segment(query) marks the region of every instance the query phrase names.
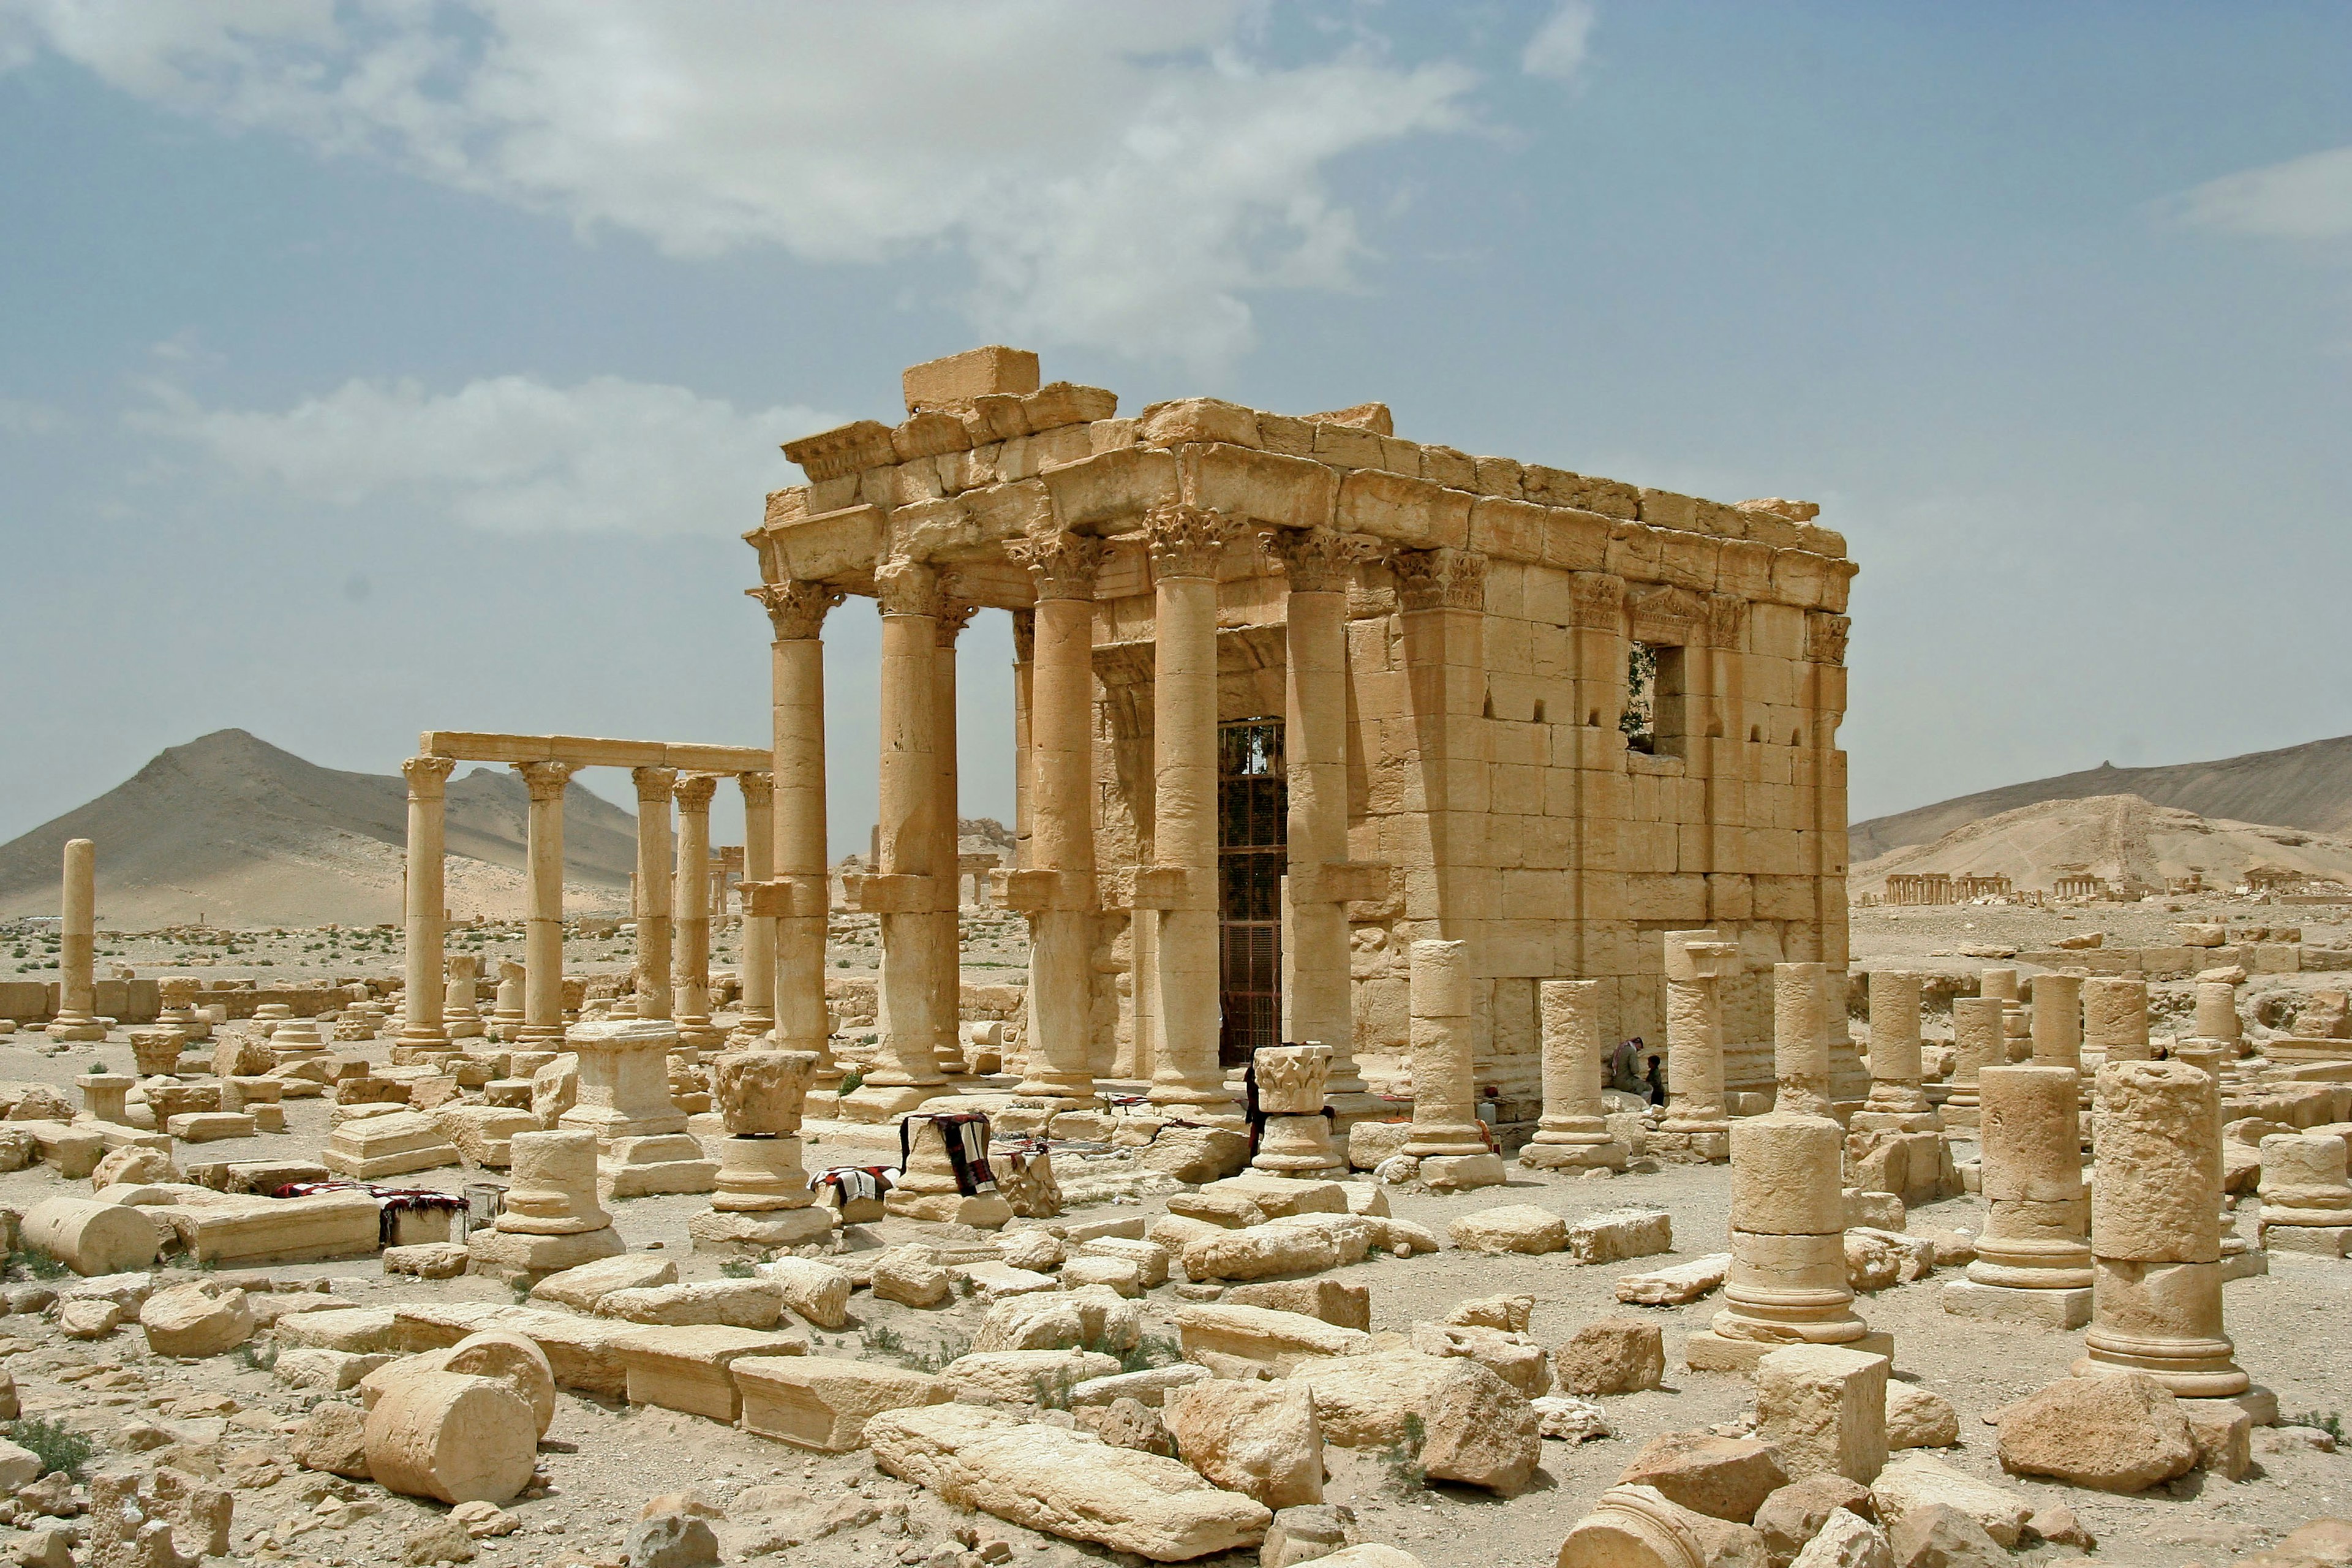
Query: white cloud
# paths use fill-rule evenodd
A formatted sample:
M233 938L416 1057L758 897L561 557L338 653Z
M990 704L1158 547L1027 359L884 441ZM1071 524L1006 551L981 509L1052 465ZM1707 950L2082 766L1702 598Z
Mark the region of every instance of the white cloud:
M1189 0L1179 5L1074 0L913 0L870 7L815 0L248 0L234 7L137 0L0 0L26 34L127 93L231 125L292 135L331 154L370 153L436 181L572 220L637 232L681 256L772 244L814 262L866 263L942 245L963 250L976 279L967 308L988 329L1201 363L1232 356L1253 341L1249 294L1276 287L1348 288L1362 247L1351 216L1328 181L1335 159L1382 142L1463 125L1472 73L1456 64L1399 65L1360 38L1305 62L1272 63L1252 54L1257 11L1244 0Z
M512 375L472 381L454 393L435 395L415 382L355 381L280 413L204 408L173 387L158 386L156 406L135 416L141 425L184 439L241 478L277 482L296 498L348 507L382 500L436 508L463 525L505 532L623 532L645 534L735 534L758 523L758 496L798 478L777 449L779 442L841 423L836 416L795 406L739 414L730 404L672 386L600 376L568 388Z
M2231 174L2195 187L2176 200L2175 211L2189 222L2237 233L2263 237L2322 240L2352 237L2352 146L2315 153L2284 163Z
M1522 68L1526 74L1565 81L1573 80L1588 59L1591 32L1597 17L1590 0L1564 0L1556 12L1533 36L1522 54Z

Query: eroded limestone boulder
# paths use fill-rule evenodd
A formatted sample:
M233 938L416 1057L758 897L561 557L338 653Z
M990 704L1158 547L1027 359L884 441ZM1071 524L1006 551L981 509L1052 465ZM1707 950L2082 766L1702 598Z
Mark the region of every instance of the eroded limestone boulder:
M1183 1460L1219 1487L1244 1493L1275 1510L1321 1501L1324 1477L1321 1436L1311 1392L1279 1383L1248 1383L1213 1378L1168 1391L1160 1416Z
M2121 1493L2137 1492L2187 1472L2198 1463L2198 1445L2174 1395L2153 1379L2134 1372L2106 1375L2063 1378L2001 1411L1999 1422L1998 1454L2003 1468L2013 1474L2049 1477L2072 1484Z

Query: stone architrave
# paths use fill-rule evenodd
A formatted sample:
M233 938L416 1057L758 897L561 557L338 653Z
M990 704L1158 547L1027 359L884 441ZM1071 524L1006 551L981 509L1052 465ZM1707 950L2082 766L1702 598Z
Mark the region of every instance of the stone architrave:
M885 1194L886 1212L901 1217L961 1224L982 1229L999 1229L1013 1216L1010 1205L999 1192L991 1189L965 1195L961 1190L946 1144L946 1130L936 1115L919 1112L906 1119L908 1156L892 1188Z
M2147 984L2144 980L2118 977L2091 977L2082 983L2083 1050L2086 1058L2095 1057L2099 1062L2149 1059L2151 1054Z
M814 1084L827 1092L838 1087L843 1072L830 1052L831 1021L824 993L824 954L829 910L823 621L845 598L842 591L822 583L793 581L751 589L772 623L772 728L773 756L773 865L755 874L775 878L775 1041L781 1049L812 1052L818 1059Z
M565 1042L579 1062L577 1099L558 1119L558 1128L590 1131L599 1142L600 1186L607 1198L713 1191L718 1169L687 1131L688 1116L668 1096L667 1054L678 1046L678 1028L668 1021L639 1019L585 1023L573 1027Z
M1626 1146L1612 1138L1603 1116L1601 1079L1606 1050L1601 1029L1598 980L1548 980L1538 985L1542 1058L1542 1112L1538 1131L1519 1152L1520 1164L1532 1168L1623 1169L1630 1156Z
M1006 545L1007 555L1028 570L1037 595L1029 662L1027 774L1022 805L1028 821L1028 863L1010 884L1031 928L1027 1071L1018 1089L1021 1105L1058 1110L1098 1105L1092 1079L1094 948L1097 900L1094 810L1093 690L1094 584L1102 552L1099 541L1053 530Z
M677 805L677 861L673 887L673 936L672 991L679 1043L697 1050L719 1045L723 1036L712 1026L709 962L711 921L709 809L719 780L711 774L692 774L679 777L673 791Z
M1996 996L1958 997L1953 1001L1954 1063L1939 1114L1947 1128L1971 1128L1978 1125L1980 1115L1980 1073L1986 1068L2002 1065L2002 1015L2005 1003Z
M621 1253L626 1248L599 1201L599 1145L592 1131L518 1131L509 1139L509 1181L501 1209L490 1228L473 1231L467 1241L470 1271L533 1282L545 1276Z
M1892 1355L1891 1336L1874 1331L1855 1313L1844 1252L1843 1131L1832 1118L1777 1110L1731 1124L1731 1262L1721 1310L1709 1331L1690 1336L1685 1354L1693 1369L1746 1371L1773 1349L1799 1343L1837 1345L1863 1352Z
M105 1039L108 1027L95 1016L95 846L90 839L74 838L64 845L62 912L59 957L60 989L58 1011L44 1031L50 1038L61 1041L93 1041Z
M1145 512L1145 538L1155 584L1153 709L1153 864L1142 878L1156 913L1157 1060L1149 1097L1154 1104L1182 1107L1189 1119L1233 1121L1239 1115L1220 1065L1217 765L1218 678L1216 587L1220 563L1227 545L1244 531L1240 519L1194 506L1168 504Z
M2271 1134L2261 1141L2260 1238L2266 1248L2337 1258L2352 1249L2352 1184L2347 1184L2347 1143L2335 1132Z
M1921 979L1917 973L1876 969L1870 973L1868 996L1871 1090L1864 1108L1851 1116L1848 1126L1857 1131L1930 1131L1940 1125L1924 1090L1920 1028Z
M935 1047L940 1029L938 968L952 958L939 952L935 878L952 871L936 866L938 769L932 752L937 742L937 623L943 607L936 570L928 563L896 555L876 568L882 632L876 870L856 883L855 900L879 919L882 951L877 993L879 1041L860 1087L839 1100L839 1115L854 1121L886 1121L932 1099L955 1093L940 1069Z
M2072 1329L2090 1321L2092 1259L2088 1238L2089 1206L2080 1164L2079 1072L2074 1068L2027 1064L1985 1068L1979 1072L1981 1188L1990 1212L1966 1279L1944 1286L1945 1310L1964 1316L2012 1320Z
M1254 1168L1280 1175L1303 1177L1346 1172L1347 1161L1334 1147L1324 1102L1332 1052L1322 1045L1263 1047L1253 1055L1259 1112L1264 1116L1257 1152L1251 1163Z
M1501 1184L1507 1178L1500 1158L1490 1151L1487 1136L1475 1114L1472 1003L1467 942L1418 939L1411 946L1409 988L1414 1099L1411 1133L1402 1151L1421 1160L1423 1176L1436 1184L1458 1187Z
M2135 1372L2152 1377L2182 1399L2225 1398L2247 1392L2251 1379L2233 1361L2233 1345L2224 1331L2219 1207L2223 1189L2218 1081L2185 1061L2120 1061L2099 1069L2091 1232L2094 1314L2076 1375Z
M692 1217L688 1226L697 1250L766 1250L823 1239L830 1234L833 1210L817 1204L802 1162L800 1131L806 1095L817 1066L814 1053L764 1050L728 1053L712 1063L712 1093L728 1134L719 1142L718 1169L711 1211Z
M562 976L563 948L562 814L564 794L576 766L569 763L544 761L511 764L525 782L530 801L526 823L527 903L522 1025L517 1038L520 1044L558 1047L564 1037Z
M634 890L635 1016L642 1020L668 1020L676 1016L672 975L674 958L674 893L676 847L672 822L677 771L667 767L640 767L631 770L636 802L636 870Z
M1775 1109L1810 1116L1832 1116L1828 1026L1830 973L1822 963L1779 963L1773 966L1774 1016Z
M1730 1157L1729 1121L1725 1105L1720 985L1738 961L1738 945L1721 941L1715 931L1666 931L1664 942L1668 1060L1668 1100L1662 1126L1648 1140L1651 1152L1675 1163L1719 1163Z
M419 754L404 761L401 768L407 784L406 875L404 895L404 1010L399 1042L406 1052L439 1053L453 1049L444 1021L443 972L446 905L444 850L446 786L457 762L452 758Z
M453 954L445 959L444 1026L451 1040L479 1038L484 1035L484 1026L478 1003L478 983L481 972L481 958L475 954Z

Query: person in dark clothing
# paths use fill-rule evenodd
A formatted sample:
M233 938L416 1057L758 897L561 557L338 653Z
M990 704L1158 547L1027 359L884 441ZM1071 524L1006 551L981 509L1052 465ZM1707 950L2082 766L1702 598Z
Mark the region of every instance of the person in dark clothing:
M1647 1097L1653 1104L1663 1105L1666 1099L1666 1089L1664 1085L1661 1057L1652 1054L1647 1059Z
M1612 1055L1606 1086L1624 1093L1641 1095L1646 1092L1640 1064L1640 1048L1643 1043L1639 1037L1622 1042Z

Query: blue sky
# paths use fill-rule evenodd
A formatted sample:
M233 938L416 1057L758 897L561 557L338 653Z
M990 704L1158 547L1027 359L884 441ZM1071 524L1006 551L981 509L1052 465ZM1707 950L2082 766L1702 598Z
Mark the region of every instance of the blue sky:
M0 839L110 788L160 748L235 724L328 765L390 773L423 727L499 728L759 742L766 731L765 619L742 596L762 491L795 478L775 444L842 417L894 417L901 366L985 341L1037 348L1050 376L1113 387L1125 405L1202 392L1292 413L1384 399L1403 435L1727 499L1813 499L1857 556L1848 747L1856 818L2077 766L2210 757L2352 731L2344 434L2352 421L2352 12L2337 5L1188 4L790 5L259 0L232 7L0 0L0 535L15 765L0 773ZM830 624L835 848L861 847L871 816L875 621L853 603ZM988 614L963 641L965 813L1010 815L1009 630Z

